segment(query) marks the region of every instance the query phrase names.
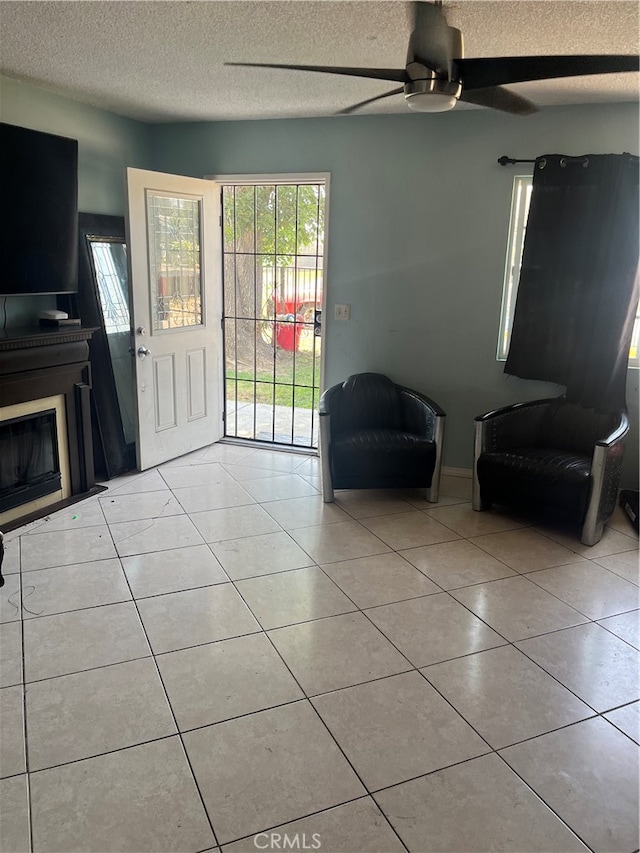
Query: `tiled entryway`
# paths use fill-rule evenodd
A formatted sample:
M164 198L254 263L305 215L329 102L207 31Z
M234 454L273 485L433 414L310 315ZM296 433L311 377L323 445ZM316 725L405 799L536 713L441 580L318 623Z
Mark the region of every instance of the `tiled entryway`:
M153 470L108 482L108 491L6 536L6 583L1 592L1 850L5 853L123 853L196 851L319 850L323 853L425 853L474 851L631 853L638 849L638 540L626 518L618 511L600 543L590 550L565 530L535 527L527 518L471 511L469 479L444 477L439 505L427 504L419 493L338 492L335 505L321 503L317 458L221 443Z

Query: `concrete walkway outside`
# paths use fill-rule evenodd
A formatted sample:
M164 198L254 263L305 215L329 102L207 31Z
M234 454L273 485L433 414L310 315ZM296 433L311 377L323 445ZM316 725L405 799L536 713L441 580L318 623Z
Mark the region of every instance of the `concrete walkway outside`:
M228 437L248 438L263 441L316 448L318 444L318 412L310 409L292 408L285 406L273 406L268 404L239 401L236 408L235 400L227 399L227 410L226 433Z

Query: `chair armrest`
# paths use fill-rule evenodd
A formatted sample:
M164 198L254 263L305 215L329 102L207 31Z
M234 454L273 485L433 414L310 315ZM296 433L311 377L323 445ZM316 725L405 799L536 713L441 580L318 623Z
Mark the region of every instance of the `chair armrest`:
M340 422L340 408L339 404L343 383L339 383L325 390L321 396L318 407L319 415L319 452L321 464L321 473L323 497L324 502L333 502L334 498L332 467L332 439L334 430ZM332 406L335 410L332 418Z
M493 410L475 417L475 422L482 422L490 420L503 415L508 415L513 412L517 412L526 409L536 408L542 406L547 406L559 398L546 398L544 399L536 400L513 404L508 406Z
M330 415L332 402L343 386L341 382L324 391L320 398L318 410L320 416Z
M402 405L404 426L407 431L424 437L435 444L435 461L431 484L426 493L427 500L434 503L438 502L444 443L444 433L446 413L435 401L416 391L402 386L397 386Z
M439 418L443 422L446 417L445 411L431 399L411 389L401 386L397 386L402 406L403 424L406 430L416 435L424 436L430 440L435 441L436 435L436 428Z
M491 411L475 418L476 443L475 452L476 462L480 454L487 451L504 450L533 444L544 415L548 408L557 398L547 398L512 405Z
M433 415L446 416L446 412L434 401L430 398L412 389L402 386L397 386L403 400L405 399L405 395L414 400L422 404L432 411Z
M584 544L591 546L597 543L601 537L603 527L612 514L617 502L619 481L621 476L625 444L624 440L629 430L629 420L626 411L621 411L618 423L608 436L596 442L592 458L590 476L590 490L581 539Z
M630 424L627 411L621 411L619 421L615 428L611 432L608 436L596 442L596 446L608 448L612 447L623 439L625 438L630 428Z

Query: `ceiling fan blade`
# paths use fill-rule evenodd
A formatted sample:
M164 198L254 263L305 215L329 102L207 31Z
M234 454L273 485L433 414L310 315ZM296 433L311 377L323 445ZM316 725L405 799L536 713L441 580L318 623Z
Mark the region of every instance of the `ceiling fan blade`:
M414 2L413 29L410 40L407 61L407 65L414 61L420 61L429 68L443 74L448 73L452 49L450 31L441 9L442 3Z
M404 93L404 86L385 93L365 100L352 105L344 109L338 111L336 114L350 114L361 107L373 102L392 96Z
M463 90L459 100L469 103L491 108L518 115L529 115L538 111L537 106L527 99L520 96L507 89L497 86L473 90L469 92Z
M293 70L315 72L384 80L404 83L408 78L405 70L378 68L369 68L322 66L314 66L283 64L251 63L225 62L226 66L263 68Z
M456 61L465 90L482 89L500 85L527 81L596 74L635 71L639 71L639 57L635 55L569 55L567 56L540 56L461 59Z

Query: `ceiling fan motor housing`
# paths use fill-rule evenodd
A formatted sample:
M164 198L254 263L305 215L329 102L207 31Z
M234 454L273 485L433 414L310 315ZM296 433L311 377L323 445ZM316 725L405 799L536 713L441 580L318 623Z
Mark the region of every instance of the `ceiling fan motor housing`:
M438 57L431 56L429 51L430 43L424 39L425 34L415 30L410 40L406 69L408 79L404 85L404 96L407 104L413 111L428 112L441 112L450 110L454 107L462 92L462 87L455 60L464 58L464 45L462 33L456 28L447 26L445 30L446 34L446 48Z

